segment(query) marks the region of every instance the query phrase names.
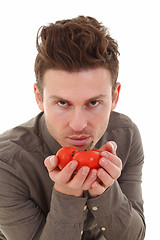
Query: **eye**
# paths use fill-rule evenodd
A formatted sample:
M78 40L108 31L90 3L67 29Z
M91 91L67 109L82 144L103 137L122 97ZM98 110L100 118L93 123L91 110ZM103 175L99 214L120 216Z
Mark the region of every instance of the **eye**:
M71 105L69 102L61 100L58 100L56 103L58 107L60 107L62 109L68 109Z
M93 107L98 106L100 102L96 100L92 100L89 104L89 106Z
M57 104L62 107L66 107L67 105L67 103L63 101L58 101Z
M100 101L98 100L93 100L89 102L88 102L86 106L89 108L93 109L99 106L100 105Z

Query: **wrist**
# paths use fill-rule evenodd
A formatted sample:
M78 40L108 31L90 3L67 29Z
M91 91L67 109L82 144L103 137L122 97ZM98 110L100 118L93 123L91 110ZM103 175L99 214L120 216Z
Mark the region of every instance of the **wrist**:
M82 197L83 195L83 190L77 189L71 189L60 186L55 183L54 186L55 190L63 194L64 194L77 197Z

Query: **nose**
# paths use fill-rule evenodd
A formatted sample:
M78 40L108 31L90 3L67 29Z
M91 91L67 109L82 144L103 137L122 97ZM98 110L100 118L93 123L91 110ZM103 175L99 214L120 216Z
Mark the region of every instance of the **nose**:
M83 109L76 109L72 112L70 121L69 125L74 131L79 132L83 130L87 125L87 120Z

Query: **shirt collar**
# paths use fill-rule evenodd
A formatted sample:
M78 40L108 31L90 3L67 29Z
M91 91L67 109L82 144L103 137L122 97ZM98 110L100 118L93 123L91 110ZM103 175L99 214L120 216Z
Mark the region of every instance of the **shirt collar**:
M47 128L45 119L44 114L43 112L42 114L39 121L40 131L45 143L46 143L46 144L50 151L50 153L55 155L57 151L61 148L61 146L50 134Z

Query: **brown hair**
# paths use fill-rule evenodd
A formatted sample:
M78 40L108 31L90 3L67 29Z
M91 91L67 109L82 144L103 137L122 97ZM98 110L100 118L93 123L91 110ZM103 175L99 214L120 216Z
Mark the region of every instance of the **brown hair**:
M65 70L70 72L74 72L102 66L106 68L110 71L112 78L112 84L114 89L118 75L119 66L118 55L119 55L117 42L113 39L110 36L108 29L105 27L94 18L90 17L79 16L79 17L67 20L58 21L47 26L43 26L38 30L36 44L38 52L35 62L35 73L38 86L41 91L43 90L43 85L42 87L44 73L49 69L59 69Z

